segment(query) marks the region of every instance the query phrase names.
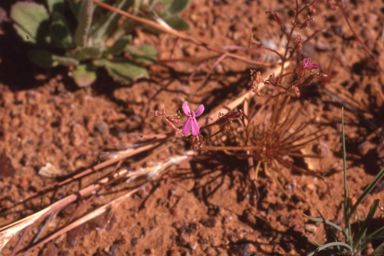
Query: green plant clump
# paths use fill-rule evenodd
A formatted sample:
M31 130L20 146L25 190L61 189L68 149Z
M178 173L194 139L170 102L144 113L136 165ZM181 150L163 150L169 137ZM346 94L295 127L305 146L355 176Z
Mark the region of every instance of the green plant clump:
M344 119L342 115L342 129L344 173L344 229L329 221L325 220L321 213L316 209L321 217L322 218L315 218L307 216L310 220L323 223L326 229L331 230L335 241L321 245L309 237L318 246L315 250L308 254L308 256L317 255L317 253L323 250L327 250L327 254L338 255L362 255L364 249L375 240L382 243L369 255L384 255L384 226L377 228L374 232L367 234L368 228L379 206L379 199L375 199L372 204L367 216L364 215L364 221L361 223L357 208L364 199L372 190L384 175L384 168L380 171L372 181L366 188L353 206L352 207L346 180L346 155L344 131ZM355 212L357 217L358 224L358 228L352 232L351 220ZM337 233L342 234L343 240L345 241L341 241Z
M12 6L10 15L17 33L24 41L34 45L33 49L28 52L29 59L35 64L41 67L50 68L61 65L74 67L72 77L78 86L83 87L91 85L97 78L97 68L104 68L113 79L123 84L128 84L142 77L149 77L145 66L152 64L156 60L157 54L156 49L149 45L143 45L137 46L130 44L132 36L127 33L140 24L128 19L123 21L117 13L110 11L106 13L100 6L94 5L93 0L47 0L46 6L33 2L17 2ZM146 13L161 18L171 27L181 30L189 28L188 23L177 15L185 10L191 0L150 0L144 5L142 0L119 0L113 7L123 10L132 10L132 14L136 15ZM122 52L126 51L131 58L124 58Z

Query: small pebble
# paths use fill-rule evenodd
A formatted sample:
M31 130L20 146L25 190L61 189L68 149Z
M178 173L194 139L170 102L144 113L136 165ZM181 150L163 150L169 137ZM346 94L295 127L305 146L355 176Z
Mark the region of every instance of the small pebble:
M2 154L0 156L0 178L2 178L11 177L15 175L15 170L11 162L11 161L6 155Z
M209 242L207 238L200 238L199 241L200 244L208 244Z
M180 256L181 255L179 251L175 248L171 248L173 249L169 250L168 255L171 256Z
M214 256L218 254L217 253L215 249L211 247L207 248L205 251L206 255L210 256Z
M204 219L200 222L206 227L211 228L215 227L217 220L216 222L216 218L206 218L208 219Z
M96 125L96 130L102 134L103 134L103 135L108 133L108 129L107 125L103 123L100 123Z
M358 149L361 155L365 156L368 153L371 148L371 143L369 141L365 141L363 142L358 145Z
M305 224L304 226L305 230L311 233L316 233L317 229L317 226L313 224Z
M238 241L238 237L236 233L232 232L231 233L228 237L229 241L232 243L236 243Z
M157 206L159 206L163 204L164 203L162 199L163 198L158 198L156 202L157 202Z
M195 241L190 242L188 243L188 247L193 250L195 250L197 247L198 243Z
M243 217L246 223L252 227L255 227L257 223L257 220L255 214L252 213L248 210L244 210L243 215Z
M87 127L88 132L90 132L90 133L94 131L96 118L96 115L91 115L87 120L86 129Z
M253 254L250 250L249 243L241 243L239 244L235 244L230 246L230 250L234 255L245 256L251 256Z
M46 244L44 248L39 255L44 256L54 256L58 255L59 251L60 251L59 248L56 247L55 244L51 243L47 243L49 244Z
M225 215L222 220L223 224L227 224L230 223L233 219L231 215Z
M54 165L48 162L45 166L41 167L39 171L38 172L39 175L48 178L54 178L59 177L64 175L64 172L62 171Z

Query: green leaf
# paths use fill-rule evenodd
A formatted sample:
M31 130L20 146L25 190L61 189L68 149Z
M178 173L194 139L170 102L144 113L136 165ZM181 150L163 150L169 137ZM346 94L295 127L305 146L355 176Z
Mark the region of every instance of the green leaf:
M48 45L50 42L50 38L48 32L47 34L49 23L49 14L47 10L43 5L32 2L18 2L11 6L10 17L14 23L14 27L19 35L24 41L29 42L36 44L43 45Z
M384 236L384 226L383 226L379 228L370 234L365 238L365 242L367 246L371 241L372 241L378 238L379 237Z
M144 45L138 46L128 45L127 44L126 49L131 56L136 60L145 64L151 64L156 60L157 56L157 52L155 48L149 45Z
M310 256L314 255L319 252L323 250L328 248L329 247L338 246L342 246L347 248L352 252L353 252L352 248L347 244L340 242L333 242L326 244L317 248L306 256Z
M79 60L96 59L100 57L101 56L101 52L99 47L85 47L87 48L82 48L76 51L68 52L66 55L69 57L75 58Z
M61 65L68 66L75 66L79 65L79 60L71 57L64 56L52 55L52 60L56 62Z
M324 218L316 218L308 216L304 214L304 216L311 220L311 221L323 223L326 225L330 226L334 228L339 231L344 233L344 230L342 228L331 222L323 219Z
M128 84L140 78L144 77L148 78L149 76L147 70L143 67L135 63L125 59L116 60L112 61L105 59L94 60L94 65L105 68L110 76L115 80L123 84Z
M65 49L70 49L74 47L73 43L70 29L67 21L64 16L56 12L54 12L52 18L52 22L50 26L50 31L53 41L57 47Z
M80 87L86 87L91 85L97 78L96 68L93 65L89 64L83 64L78 66L77 66L73 72L72 71L72 76L76 84Z
M384 253L384 243L381 244L376 248L372 254L369 255L383 255Z
M188 6L190 2L189 0L174 0L169 8L168 8L167 12L172 15L180 13L184 11Z
M60 13L62 14L64 10L64 0L47 0L48 9L51 14L56 13L54 12ZM70 0L69 2L71 2Z
M38 66L45 68L50 68L54 67L58 65L58 62L54 61L52 58L53 54L47 51L41 50L32 50L28 52L28 56L31 61Z
M103 52L104 55L113 54L113 55L117 55L121 53L127 45L132 38L132 36L130 35L125 35L118 40L109 48Z
M105 39L105 38L110 36L111 32L115 29L116 29L117 23L121 16L118 13L110 11L107 16L106 20L102 24L95 32L92 37L96 43L96 44L101 40ZM128 9L134 2L134 0L120 0L115 6L117 9L124 10Z
M354 205L351 210L349 214L349 219L355 210L356 212L357 207L365 198L374 188L381 179L383 178L384 174L384 167L375 177L372 181L366 188L363 192L361 196L359 197Z
M367 217L363 223L362 227L359 230L354 239L352 247L354 249L358 248L357 247L361 242L367 230L369 225L372 220L377 209L379 205L379 199L375 199L372 204L369 212L367 216Z
M308 238L319 247L321 246L318 242L311 237L307 235L305 236Z
M184 19L177 16L170 16L162 19L171 27L175 29L180 31L187 30L190 28L190 27L187 21Z
M93 7L93 1L91 0L83 0L81 3L78 15L78 25L75 32L74 41L77 46L82 48L87 46L88 35L92 21Z

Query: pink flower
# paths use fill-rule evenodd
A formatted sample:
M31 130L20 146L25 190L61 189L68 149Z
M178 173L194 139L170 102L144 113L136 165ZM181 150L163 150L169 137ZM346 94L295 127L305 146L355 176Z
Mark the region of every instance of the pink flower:
M182 130L182 131L184 135L188 135L190 130L192 129L192 135L195 136L199 134L200 128L195 117L200 116L204 111L204 106L202 103L196 110L196 112L190 110L190 108L188 104L186 103L184 103L182 107L184 113L189 117L185 124L183 125Z
M319 65L317 64L311 64L311 58L307 58L303 60L303 68L306 69L310 70L314 69L318 69L319 67Z

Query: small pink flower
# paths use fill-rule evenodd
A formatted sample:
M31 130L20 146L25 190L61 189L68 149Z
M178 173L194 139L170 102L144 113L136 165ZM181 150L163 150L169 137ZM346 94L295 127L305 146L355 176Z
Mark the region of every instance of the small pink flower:
M190 108L188 104L186 103L184 103L182 107L184 113L189 117L185 124L183 125L182 130L182 131L184 135L188 135L190 130L192 129L192 135L195 136L199 134L200 128L195 117L200 116L204 111L204 106L202 103L196 110L196 112L190 110Z
M310 70L314 69L318 69L319 67L319 65L317 64L311 64L311 58L307 58L303 60L303 68L306 69Z

